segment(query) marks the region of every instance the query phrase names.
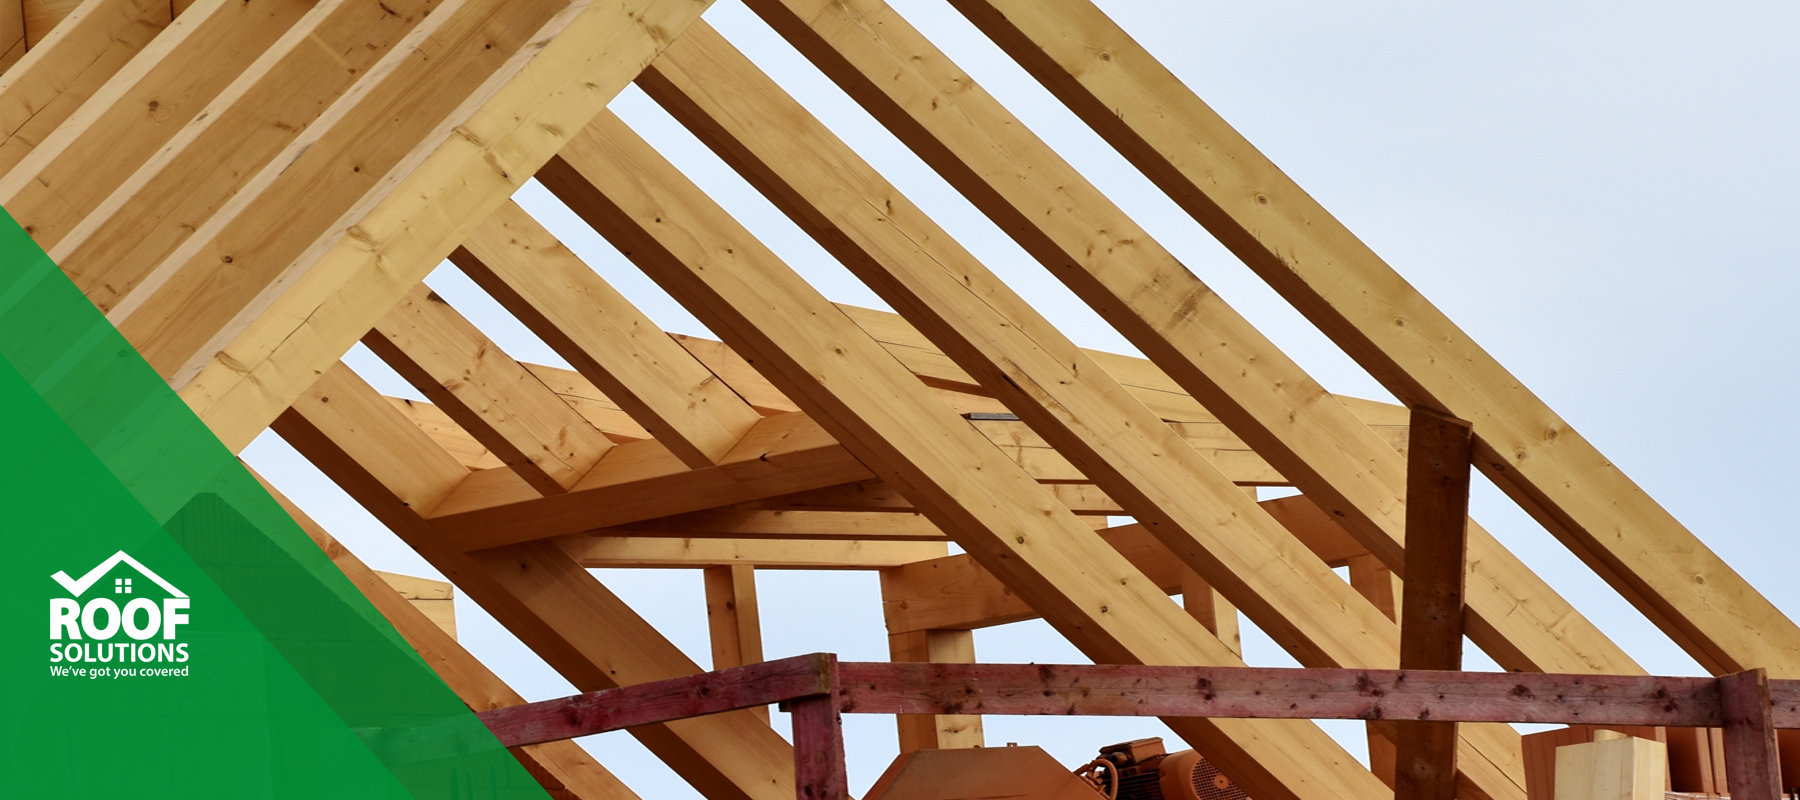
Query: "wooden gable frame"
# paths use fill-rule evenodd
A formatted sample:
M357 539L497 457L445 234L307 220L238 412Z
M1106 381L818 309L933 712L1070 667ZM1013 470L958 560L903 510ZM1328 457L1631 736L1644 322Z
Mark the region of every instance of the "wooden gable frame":
M700 668L586 571L589 566L705 568L717 666L759 662L754 569L879 569L895 661L974 661L972 629L1041 617L1099 664L1243 665L1234 616L1240 611L1307 666L1391 669L1400 663L1409 408L1330 394L881 0L746 0L752 10L1146 355L1142 360L1080 349L700 18L708 0L92 0L0 2L0 202L234 451L271 427L585 692L696 673ZM983 31L1404 403L1472 423L1476 466L1707 669L1800 678L1800 629L1523 386L1087 0L952 0ZM1509 671L1636 675L1644 670L1484 529L1469 520L1465 627L1471 639ZM832 304L606 107L633 81L899 313ZM1391 757L1371 774L1306 720L1168 719L1169 724L1259 799L1385 798L1395 782ZM792 750L752 709L646 727L633 733L709 799L792 797ZM666 334L510 197L533 176L723 340ZM290 504L297 519L470 706L482 711L523 701ZM447 258L575 369L517 362L422 282ZM1518 734L1502 724L1460 726L1458 797L1520 800L1526 784ZM566 741L518 753L559 797L635 796ZM904 748L980 745L978 717L902 715ZM383 397L338 359L361 340L431 401ZM1294 487L1301 495L1257 502L1256 486ZM1393 727L1371 724L1372 751L1385 752Z

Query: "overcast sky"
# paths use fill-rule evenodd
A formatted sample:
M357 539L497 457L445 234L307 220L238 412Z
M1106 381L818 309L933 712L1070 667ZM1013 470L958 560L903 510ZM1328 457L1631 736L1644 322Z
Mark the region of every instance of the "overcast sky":
M1795 367L1795 214L1800 212L1800 7L1792 3L1601 3L1158 3L1116 1L1101 5L1218 111L1791 617L1800 610L1792 527ZM1333 392L1393 399L941 0L899 0L902 13ZM1082 345L1130 353L1124 342L737 2L722 0L706 18ZM768 657L831 649L851 660L887 658L873 573L758 573ZM1658 674L1700 674L1702 670L1494 489L1478 487L1474 515L1643 664ZM613 107L835 301L883 306L634 88ZM245 456L374 567L433 576L428 566L268 433ZM519 199L666 329L703 335L707 331L539 188L528 184ZM703 666L710 661L697 572L605 573L600 576ZM1074 767L1104 743L1165 731L1152 720L987 719L988 743L1040 744ZM471 604L458 599L462 641L531 700L568 694L571 688ZM430 283L518 359L562 362L446 265ZM583 742L645 798L697 796L622 733ZM1047 625L1021 624L979 632L976 648L983 661L1082 661ZM864 791L894 754L890 719L851 717L852 789ZM418 396L360 348L349 360L388 394ZM1247 631L1247 658L1256 665L1292 665L1271 641ZM1364 753L1358 724L1327 724L1359 758ZM1491 664L1472 650L1471 669Z

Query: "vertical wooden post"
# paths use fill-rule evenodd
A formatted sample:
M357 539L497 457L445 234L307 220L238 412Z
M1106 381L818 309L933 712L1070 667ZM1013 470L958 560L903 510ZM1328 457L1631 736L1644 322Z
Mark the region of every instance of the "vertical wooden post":
M1407 485L1405 579L1401 618L1401 669L1460 670L1462 661L1464 590L1467 542L1467 516L1473 441L1471 424L1427 409L1415 408L1411 414ZM1395 800L1454 800L1456 792L1456 723L1408 722L1398 725Z
M1217 637L1235 655L1242 657L1241 637L1236 608L1197 573L1183 565L1181 589L1184 609Z
M850 800L841 718L838 702L840 684L836 656L824 656L827 660L823 678L828 693L786 701L781 707L791 714L797 800Z
M1759 668L1722 676L1718 679L1724 723L1723 732L1727 780L1732 800L1780 800L1782 792L1779 770L1777 734L1772 722L1769 688L1765 670Z
M1398 578L1375 555L1366 554L1352 557L1347 561L1351 586L1385 615L1397 622L1401 596L1404 590ZM1396 786L1396 744L1378 729L1377 722L1366 723L1370 770L1391 789Z
M900 752L904 753L918 750L976 748L985 745L981 715L961 715L901 714L896 716ZM975 663L974 632L967 630L921 630L889 635L890 657L893 662Z
M704 587L713 659L713 670L720 670L764 661L753 566L735 564L708 568L703 571ZM759 707L751 710L766 722L769 717L767 707Z

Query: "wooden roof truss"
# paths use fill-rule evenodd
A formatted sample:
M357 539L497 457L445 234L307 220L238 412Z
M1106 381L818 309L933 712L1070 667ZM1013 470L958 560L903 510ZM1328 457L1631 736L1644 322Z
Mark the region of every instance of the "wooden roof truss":
M759 661L752 568L879 569L895 660L973 661L972 629L1040 616L1099 664L1242 665L1235 616L1240 611L1308 667L1394 668L1400 651L1395 592L1405 568L1407 405L1471 421L1477 467L1710 671L1800 677L1800 630L1087 0L952 0L956 7L1406 405L1331 395L882 0L745 0L750 8L1142 352L1147 360L1080 349L705 22L706 0L83 0L9 0L0 102L0 201L229 447L240 449L270 426L582 691L688 675L701 669L585 570L596 566L706 567L717 667ZM1507 670L1635 675L1644 670L1492 536L1469 522L1467 635ZM819 293L606 106L633 80L899 313L838 306ZM1383 797L1391 790L1309 721L1170 718L1168 724L1261 799ZM792 750L757 714L746 711L649 726L633 733L709 799L791 798ZM724 341L666 334L510 197L533 176ZM473 708L486 710L522 700L295 508L295 515ZM517 362L422 282L446 257L562 356L573 370ZM1500 724L1461 727L1459 795L1511 800L1524 797L1518 734ZM573 797L631 797L631 792L566 741L530 750L538 774ZM431 402L385 398L338 359L362 340ZM901 717L906 747L979 743L978 719ZM1302 495L1257 502L1255 486L1294 486Z

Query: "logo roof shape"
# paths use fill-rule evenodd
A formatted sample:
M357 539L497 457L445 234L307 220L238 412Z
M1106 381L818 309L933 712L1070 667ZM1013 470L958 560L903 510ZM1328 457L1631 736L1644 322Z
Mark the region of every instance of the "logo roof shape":
M115 566L122 562L128 564L140 573L176 597L186 598L187 595L121 550L108 558L79 579L72 579L62 570L50 576L73 595L78 598Z

